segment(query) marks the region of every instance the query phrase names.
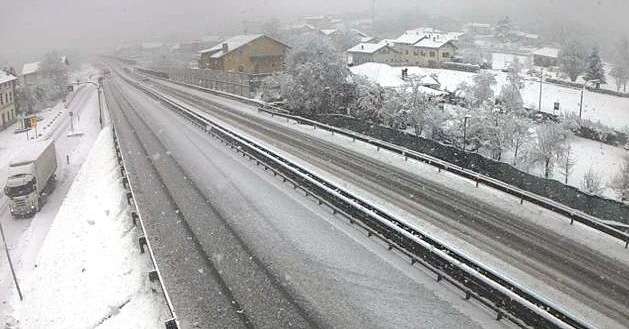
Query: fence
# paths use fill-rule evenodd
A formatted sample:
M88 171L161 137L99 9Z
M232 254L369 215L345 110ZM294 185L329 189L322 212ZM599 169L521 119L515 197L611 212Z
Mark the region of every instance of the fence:
M202 87L226 92L249 98L253 97L256 93L262 79L269 75L256 74L256 75L234 72L229 72L205 69L171 69L168 73L170 79L179 82L197 85Z

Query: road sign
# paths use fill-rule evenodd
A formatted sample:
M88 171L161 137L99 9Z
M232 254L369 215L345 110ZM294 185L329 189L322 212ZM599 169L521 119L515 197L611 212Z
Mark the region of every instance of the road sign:
M31 120L31 126L32 128L36 128L37 126L38 121L36 116L34 116L30 118Z

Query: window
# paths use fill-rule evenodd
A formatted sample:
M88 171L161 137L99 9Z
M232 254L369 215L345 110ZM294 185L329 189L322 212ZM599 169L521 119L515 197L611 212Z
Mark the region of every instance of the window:
M449 57L449 53L447 52L443 52L442 55L443 58L448 58Z
M430 57L433 58L436 56L435 52L433 51L430 52Z
M421 56L423 57L427 56L426 55L425 51L421 51Z
M238 72L243 72L244 71L244 67L245 66L241 65L238 67Z

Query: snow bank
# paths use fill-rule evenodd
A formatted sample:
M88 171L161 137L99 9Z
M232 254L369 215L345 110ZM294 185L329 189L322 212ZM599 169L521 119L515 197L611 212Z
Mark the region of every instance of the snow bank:
M56 217L46 238L31 275L21 281L25 299L21 302L13 295L12 302L14 310L11 328L162 328L167 312L158 288L149 283L147 273L151 268L149 258L139 253L135 240L136 232L130 221L125 197L120 182L120 176L113 148L111 129L104 129L100 134L85 163L81 168Z

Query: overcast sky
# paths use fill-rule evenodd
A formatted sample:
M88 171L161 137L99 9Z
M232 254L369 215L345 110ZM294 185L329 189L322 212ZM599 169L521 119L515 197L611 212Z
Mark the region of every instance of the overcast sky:
M50 49L82 48L143 40L149 41L171 36L196 36L211 33L219 34L223 31L235 31L240 28L243 20L264 17L275 17L285 19L294 15L319 14L338 14L349 11L364 11L370 8L371 0L62 0L3 0L0 12L0 59L33 56ZM516 20L563 21L569 19L609 28L615 31L629 32L627 13L629 9L629 0L409 0L377 0L378 12L391 13L401 8L418 9L425 13L445 15L455 18L466 18L492 19L493 24L499 15L510 15Z

